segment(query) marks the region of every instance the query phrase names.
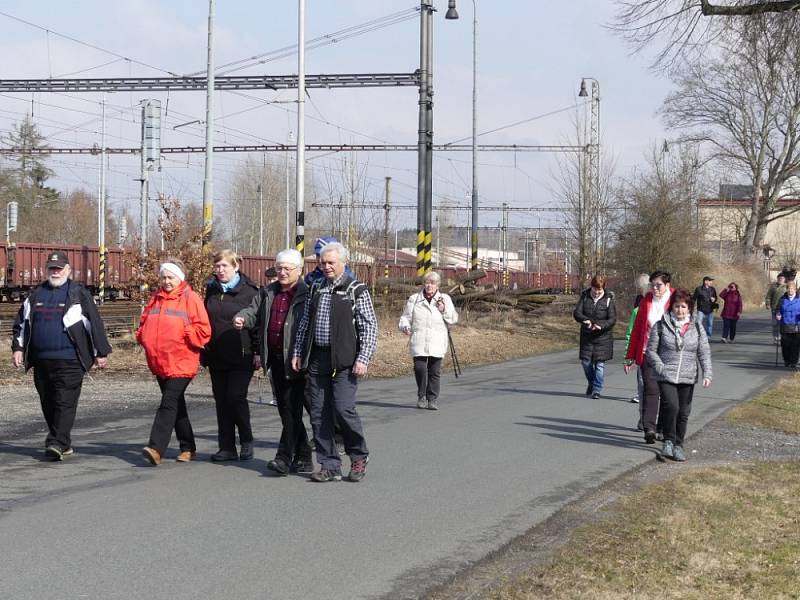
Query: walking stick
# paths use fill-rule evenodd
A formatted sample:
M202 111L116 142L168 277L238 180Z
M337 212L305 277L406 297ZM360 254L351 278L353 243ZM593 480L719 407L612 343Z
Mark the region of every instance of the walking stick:
M778 364L778 358L779 348L781 344L781 339L779 339L779 340L775 342L775 365L777 368Z
M447 327L448 339L451 357L453 364L454 374L457 379L461 374L461 369L449 327Z

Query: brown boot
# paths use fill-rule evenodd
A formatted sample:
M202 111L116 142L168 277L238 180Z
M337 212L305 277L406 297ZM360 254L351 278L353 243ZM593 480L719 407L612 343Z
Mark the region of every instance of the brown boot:
M195 456L195 452L191 451L182 451L175 460L178 462L187 463L192 461Z
M161 456L159 452L152 448L148 447L144 447L142 451L143 456L154 466L158 466L161 462Z

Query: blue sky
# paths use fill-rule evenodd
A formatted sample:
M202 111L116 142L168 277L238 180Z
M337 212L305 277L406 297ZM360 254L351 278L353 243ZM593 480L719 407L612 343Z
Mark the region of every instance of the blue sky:
M604 27L614 14L611 0L572 0L564 2L478 0L478 127L480 132L575 105L581 77L595 77L601 84L601 125L604 155L617 157L619 175L627 173L650 147L666 137L656 112L670 84L647 70L647 56L631 56L625 44ZM205 69L208 3L204 0L128 0L122 3L97 0L6 0L0 10L41 27L37 28L0 14L3 79L73 75L86 77L151 76L201 71ZM415 88L311 91L306 132L308 143L416 143L417 97ZM472 41L473 1L458 0L459 21L445 21L446 0L436 0L434 45L435 141L439 144L471 135ZM295 1L216 0L216 61L219 65L297 43L297 5ZM418 67L419 16L396 25L307 52L307 73L412 72ZM34 117L52 147L89 146L100 141L99 93L78 94L11 94L0 97L0 129L4 134L33 107ZM266 143L285 140L289 130L296 130L292 92L247 92L251 99L220 91L216 96L218 119L215 143ZM518 206L546 206L553 203L548 187L556 158L553 154L482 153L479 160L481 198L490 204L508 203ZM306 36L308 40L393 13L416 8L414 0L306 0ZM416 155L360 154L358 158L368 175L370 198L381 199L383 177L392 176L395 203L416 203ZM172 92L162 140L164 146L203 145L203 128L195 125L172 129L177 124L204 118L205 100L203 92ZM567 144L576 112L567 111L480 138L482 143ZM143 92L108 94L107 146L138 146L138 102L148 96L168 101L165 93ZM153 194L163 191L198 200L202 197L202 155L171 156L154 180ZM437 155L433 166L435 199L464 200L471 182L470 153ZM97 158L64 156L50 160L57 174L54 184L61 189L97 189ZM108 184L110 199L119 205L138 198L138 158L111 157ZM216 155L214 182L216 197L224 196L244 154ZM288 57L236 73L295 74L296 58ZM341 169L342 156L328 156L310 161L317 174ZM131 62L59 37L57 32L139 62ZM412 212L397 216L397 225L415 223ZM520 215L520 222L536 225L537 217ZM543 225L558 221L552 214L541 218Z

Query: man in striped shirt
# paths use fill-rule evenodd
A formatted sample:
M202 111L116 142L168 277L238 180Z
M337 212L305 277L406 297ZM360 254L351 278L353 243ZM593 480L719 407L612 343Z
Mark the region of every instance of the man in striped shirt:
M325 281L314 285L306 302L303 316L298 326L296 343L293 352L292 367L296 370L307 369L307 390L311 406L311 418L320 470L312 474L312 480L322 482L342 480L341 462L334 440L335 422L340 425L346 452L351 458L350 481L359 482L365 475L369 455L360 418L356 410L356 394L358 378L366 375L369 362L374 356L377 346L377 321L369 291L365 285L344 272L348 254L344 246L335 242L324 247L321 254L320 265L325 276Z

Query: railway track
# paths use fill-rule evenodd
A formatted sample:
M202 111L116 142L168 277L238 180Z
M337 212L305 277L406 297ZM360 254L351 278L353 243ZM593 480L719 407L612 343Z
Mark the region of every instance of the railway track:
M117 301L103 304L99 309L104 321L108 337L121 337L132 334L138 324L142 306L137 302L127 301ZM0 303L0 340L11 337L13 323L21 305L17 303Z

